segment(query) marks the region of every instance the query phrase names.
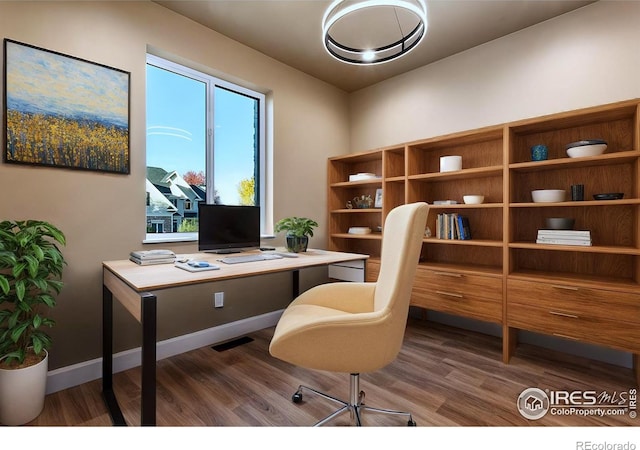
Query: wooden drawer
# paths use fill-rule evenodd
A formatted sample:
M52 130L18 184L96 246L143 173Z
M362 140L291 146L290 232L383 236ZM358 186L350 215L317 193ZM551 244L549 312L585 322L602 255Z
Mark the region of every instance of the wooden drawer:
M419 266L416 272L415 286L418 286L424 289L447 291L454 292L492 299L500 299L502 302L502 277L493 277L469 274L453 271L440 271Z
M429 269L420 268L417 272L413 287L411 305L496 323L502 323L502 279L450 272L439 272Z
M507 309L518 305L535 307L547 311L581 317L587 317L595 319L625 322L636 326L640 325L640 294L588 288L568 284L552 283L546 283L509 279L507 283Z
M575 340L594 343L636 353L640 350L640 327L614 320L569 314L522 304L513 304L509 302L507 308L507 322L509 327L523 329Z

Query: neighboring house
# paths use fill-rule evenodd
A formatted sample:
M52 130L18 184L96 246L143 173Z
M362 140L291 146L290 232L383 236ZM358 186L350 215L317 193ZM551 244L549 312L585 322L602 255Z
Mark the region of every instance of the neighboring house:
M146 186L147 206L146 214L147 218L147 232L158 233L177 232L184 219L198 219L198 203L205 200L205 192L201 187L189 185L175 170L170 172L158 167L147 167L147 182Z

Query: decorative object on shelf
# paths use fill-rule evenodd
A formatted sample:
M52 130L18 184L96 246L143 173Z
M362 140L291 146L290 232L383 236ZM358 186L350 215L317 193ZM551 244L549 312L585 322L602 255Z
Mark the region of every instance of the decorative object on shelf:
M369 234L372 232L371 228L367 227L350 227L348 230L348 234L352 234L361 235Z
M432 237L432 232L430 228L430 227L427 226L425 229L424 235L427 239L428 238Z
M453 205L457 204L457 201L453 200L435 200L433 203L433 205Z
M594 194L593 197L596 200L618 200L623 198L624 197L624 193L604 193L600 194Z
M369 65L383 63L399 58L413 49L421 42L427 32L427 9L424 0L334 0L326 10L322 22L323 44L328 53L339 61L357 65Z
M5 130L6 145L4 154L5 162L130 174L129 144L129 73L121 70L14 41L5 39Z
M55 295L59 294L63 286L61 278L65 261L58 245L66 245L64 233L51 224L43 221L28 220L24 221L4 221L0 223L0 319L0 423L7 425L20 425L30 422L40 414L44 405L48 363L48 351L52 343L50 336L42 330L55 325L55 321L47 316L47 310L56 306Z
M375 198L374 207L377 208L382 208L383 204L383 190L380 188L379 187L376 191Z
M542 144L538 144L531 147L531 160L534 161L540 161L547 160L548 156L548 150L547 146Z
M351 203L353 208L360 209L368 209L372 207L374 203L374 201L371 197L370 195L362 195L359 197L357 196L353 198L350 202ZM348 209L348 204L347 207Z
M543 190L533 190L531 193L533 202L538 203L564 202L566 197L566 190L548 189Z
M283 218L275 224L275 232L287 231L285 237L287 250L294 253L305 252L307 249L309 237L313 237L313 229L319 226L317 222L308 218L294 217Z
M602 154L607 148L607 142L598 138L593 140L584 140L571 143L566 145L566 151L569 157L574 158L580 157L595 156Z
M572 201L583 201L584 199L584 185L582 184L574 184L576 185L571 185L571 197Z
M359 181L371 179L377 179L381 177L375 175L374 173L358 173L356 174L349 175L349 180L350 182L355 181Z
M574 226L575 219L571 218L557 217L551 217L545 219L546 228L553 230L572 230Z
M482 195L463 195L463 200L465 204L482 204L484 201L484 196Z
M448 172L461 170L462 166L462 157L457 155L452 155L450 156L444 156L440 157L440 172Z

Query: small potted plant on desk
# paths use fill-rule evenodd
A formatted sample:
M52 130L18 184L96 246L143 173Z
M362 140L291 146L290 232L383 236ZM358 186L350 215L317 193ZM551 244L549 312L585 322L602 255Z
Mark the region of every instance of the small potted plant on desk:
M63 285L61 277L65 261L56 243L65 245L65 236L58 228L44 221L27 220L23 221L0 221L0 423L7 425L22 425L35 419L43 410L48 367L48 349L51 344L51 337L43 331L43 327L53 327L54 321L46 315L47 310L55 306L55 295L59 294Z
M296 217L295 216L282 219L276 223L275 228L276 232L286 231L286 246L288 251L296 253L307 251L308 238L313 236L313 231L314 227L318 227L318 223L312 219Z

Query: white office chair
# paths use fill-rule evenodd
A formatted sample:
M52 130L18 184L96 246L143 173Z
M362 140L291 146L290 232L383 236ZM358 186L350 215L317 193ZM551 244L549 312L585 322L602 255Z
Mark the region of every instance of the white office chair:
M349 411L357 426L362 426L361 413L364 409L373 412L407 416L408 425L415 426L415 422L409 412L375 408L364 405L365 392L359 389L360 373L375 371L387 365L395 359L402 346L414 276L420 254L428 210L427 203L415 203L397 207L388 214L384 226L380 270L377 283L358 283L338 282L317 286L303 293L288 306L279 321L270 345L270 353L275 357L304 368L350 373L350 401L341 400L306 386L300 386L292 398L295 403L302 402L302 391L307 390L343 406L315 424L322 425L344 412Z

